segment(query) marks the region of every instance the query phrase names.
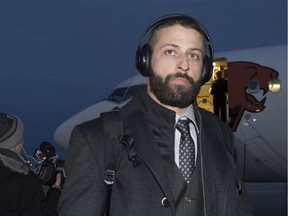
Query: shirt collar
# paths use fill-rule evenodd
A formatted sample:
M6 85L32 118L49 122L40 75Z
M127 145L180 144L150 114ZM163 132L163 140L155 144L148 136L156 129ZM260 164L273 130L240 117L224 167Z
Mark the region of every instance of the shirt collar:
M190 119L193 124L194 125L197 132L198 134L199 132L199 131L198 127L196 123L196 120L194 111L194 107L191 105L190 105L184 114L180 116L181 115L176 114L176 122L175 120L176 124L178 120L182 118L186 118Z

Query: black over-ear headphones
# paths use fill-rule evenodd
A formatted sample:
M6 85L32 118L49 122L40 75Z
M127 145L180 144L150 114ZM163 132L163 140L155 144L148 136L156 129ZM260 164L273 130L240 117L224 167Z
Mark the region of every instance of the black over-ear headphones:
M148 43L143 44L144 37L150 32L157 27L161 25L167 21L177 18L189 20L193 23L199 28L205 39L207 44L209 56L205 54L203 65L202 78L201 76L202 81L202 85L208 81L209 81L212 75L213 63L213 45L211 41L210 37L206 29L198 21L193 18L192 17L180 14L171 14L173 15L168 15L161 17L150 24L142 34L139 40L136 55L136 67L139 71L144 77L148 77L149 75L150 63L151 53L151 49Z

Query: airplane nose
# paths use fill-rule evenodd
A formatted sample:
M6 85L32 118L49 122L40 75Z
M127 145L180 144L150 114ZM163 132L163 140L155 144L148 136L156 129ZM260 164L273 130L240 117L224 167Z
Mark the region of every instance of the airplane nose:
M69 141L71 133L73 128L71 126L67 126L67 124L65 127L65 122L59 126L55 131L54 136L54 140L61 146L66 149L68 149Z

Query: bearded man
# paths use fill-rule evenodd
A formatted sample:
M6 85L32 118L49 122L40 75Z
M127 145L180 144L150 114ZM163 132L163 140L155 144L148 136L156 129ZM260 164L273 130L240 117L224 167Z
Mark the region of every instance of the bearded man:
M71 136L66 164L67 177L60 200L59 209L60 216L97 216L101 215L118 216L214 216L244 216L252 215L246 192L241 185L236 164L236 154L230 129L214 115L197 107L196 102L196 97L202 84L209 80L211 75L213 56L213 48L208 34L202 25L194 19L185 15L169 15L152 22L142 35L139 42L136 57L136 66L143 76L149 77L147 87L123 107L119 111L123 120L124 134L134 138L133 147L140 163L134 166L123 147L119 149L120 155L119 168L114 178L114 183L110 194L107 199L107 187L104 182L105 164L105 138L100 118L82 124L75 127ZM142 43L147 34L147 43Z

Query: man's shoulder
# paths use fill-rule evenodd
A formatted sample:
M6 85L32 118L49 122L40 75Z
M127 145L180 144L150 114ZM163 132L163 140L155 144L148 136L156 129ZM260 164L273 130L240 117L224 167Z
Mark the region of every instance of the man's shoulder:
M207 117L207 119L216 120L217 122L216 116L211 112L207 110L200 107L196 107L196 110L200 113L201 117L206 119Z
M138 95L131 100L126 104L123 107L119 108L119 115L123 122L130 122L136 120L139 116L140 111L141 113L141 103L139 97L142 97ZM98 131L103 131L102 128L102 123L101 116L99 115L93 119L86 121L75 126L74 130L79 130L87 134L95 134L95 131L100 132ZM105 112L109 112L113 110L108 110Z
M128 105L132 102L130 100L125 106L121 108L117 111L108 110L108 111L102 113L97 117L93 119L86 121L75 126L73 130L77 133L78 132L84 133L87 136L101 136L103 131L103 124L104 118L101 117L102 114L112 112L119 112L119 119L124 122L126 120L131 118L131 114L132 114L135 107L132 103L132 105ZM116 119L116 115L115 117L115 121L117 121Z
M85 136L85 137L89 139L93 137L98 137L100 133L98 132L102 131L101 126L100 116L96 118L91 120L86 121L76 125L73 129L71 135L71 139L73 136L73 140L76 138L83 137L79 135L81 134Z
M75 126L80 128L83 129L88 130L90 128L94 128L99 126L100 124L100 117L96 117L98 118L95 118L91 120L86 121Z

